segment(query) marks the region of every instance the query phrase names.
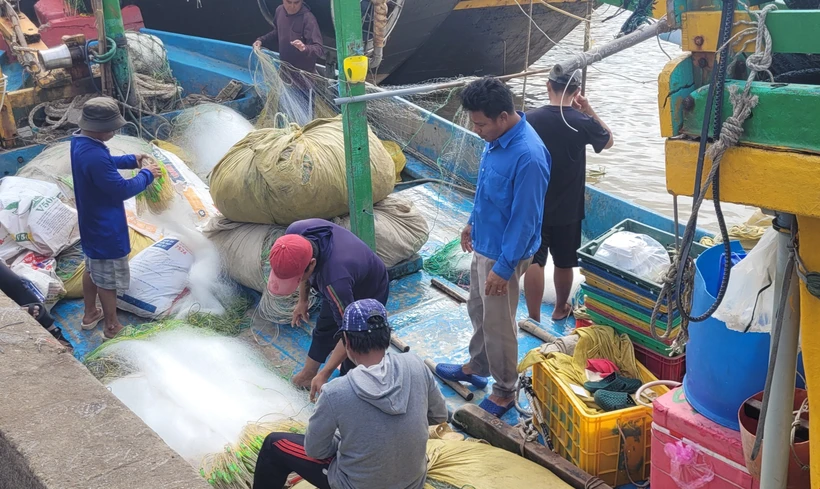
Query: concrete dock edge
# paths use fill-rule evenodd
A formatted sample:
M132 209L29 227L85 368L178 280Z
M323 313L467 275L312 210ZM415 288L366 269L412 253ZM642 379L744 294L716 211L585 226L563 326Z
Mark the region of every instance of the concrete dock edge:
M117 399L35 321L0 292L0 489L206 489L210 487L189 464L175 453L149 428Z

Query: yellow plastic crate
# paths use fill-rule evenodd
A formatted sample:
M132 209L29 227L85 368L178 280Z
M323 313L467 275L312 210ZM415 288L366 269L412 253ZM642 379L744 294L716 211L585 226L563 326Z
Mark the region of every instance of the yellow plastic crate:
M599 478L612 487L630 482L629 476L636 482L650 479L650 465L652 408L638 406L608 413L593 414L587 410L584 403L573 393L568 384L553 373L542 362L533 366L533 386L539 403L548 421L550 433L556 452L583 470ZM645 383L657 380L644 366L638 363L641 379ZM659 395L669 392L667 388L661 386L652 389ZM628 466L629 474L625 471Z

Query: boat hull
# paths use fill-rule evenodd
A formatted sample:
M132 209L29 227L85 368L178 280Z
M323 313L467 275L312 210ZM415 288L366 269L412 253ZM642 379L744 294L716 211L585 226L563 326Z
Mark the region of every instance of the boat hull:
M525 70L526 61L535 62L574 28L580 22L536 2L533 6L533 17L537 25L548 34L550 40L534 27L528 44L527 34L529 20L517 3L501 0L484 1L468 0L406 0L399 18L385 46L384 58L374 78L377 83L394 85L409 84L437 78L508 74ZM147 28L248 45L271 29L254 0L210 0L201 2L185 0L122 0L123 5L139 6ZM309 0L309 4L321 28L328 57L335 56L335 34L331 12L331 0ZM551 4L574 15L585 15L587 4L581 1ZM264 0L272 13L281 4L281 0ZM528 2L520 2L524 9L530 8Z
M245 0L240 3L232 0L208 0L198 7L196 1L178 0L128 0L141 8L145 24L148 28L200 37L217 39L240 44L250 44L261 35L272 29L260 12L256 0ZM456 5L459 0L406 0L399 19L390 35L378 73L389 74L399 67L423 44L435 33ZM326 56L335 56L335 32L331 11L331 0L309 0L309 4L322 31L325 45L332 48L326 51ZM271 13L282 4L281 0L265 0Z
M529 47L529 58L526 54L528 43L528 18L517 4L496 7L466 8L461 7L468 2L462 2L450 14L445 21L414 54L384 81L388 84L404 84L445 77L497 75L516 73L525 70L527 58L530 64L538 60L551 48L578 25L579 21L536 2L533 6L533 18L538 27L549 35L551 41L533 25ZM586 12L586 2L568 2L551 4L571 14L583 16ZM521 1L521 5L528 9L529 3Z

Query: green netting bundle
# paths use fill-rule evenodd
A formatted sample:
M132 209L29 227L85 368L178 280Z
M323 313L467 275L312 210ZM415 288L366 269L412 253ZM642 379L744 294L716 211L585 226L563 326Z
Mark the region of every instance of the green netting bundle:
M470 253L463 252L461 249L460 239L457 238L436 250L424 263L424 270L431 274L440 276L457 285L462 286L469 286L470 280L470 269L472 257Z

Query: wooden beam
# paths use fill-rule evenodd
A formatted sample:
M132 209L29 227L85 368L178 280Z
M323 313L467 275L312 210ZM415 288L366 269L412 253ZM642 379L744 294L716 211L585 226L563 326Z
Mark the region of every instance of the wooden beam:
M454 414L454 422L463 428L465 432L476 438L482 439L497 447L517 454L521 454L522 439L518 429L509 425L475 405L469 404L458 409ZM600 489L612 489L609 485L585 472L548 448L538 443L532 442L524 444L523 455L527 459L544 467L575 489L595 488Z
M768 13L766 25L772 37L772 51L776 53L794 53L811 54L820 53L820 38L817 34L820 23L820 10L778 10ZM718 9L713 11L689 11L681 14L682 40L681 46L684 51L701 52L716 52L720 46L717 46L721 13ZM751 26L737 23L751 20L749 14L737 10L734 17L735 25L732 32L733 36ZM738 50L746 39L754 39L754 31L739 38ZM746 46L745 52L754 52L754 41Z
M720 193L721 201L742 204L785 212L801 216L820 218L820 192L815 191L820 187L820 155L802 153L774 147L765 148L746 146L740 146L728 149L722 160L720 178L721 189ZM682 139L668 139L666 143L666 183L670 194L692 196L698 149L698 142ZM707 160L704 165L703 178L706 178L711 168L711 161Z

